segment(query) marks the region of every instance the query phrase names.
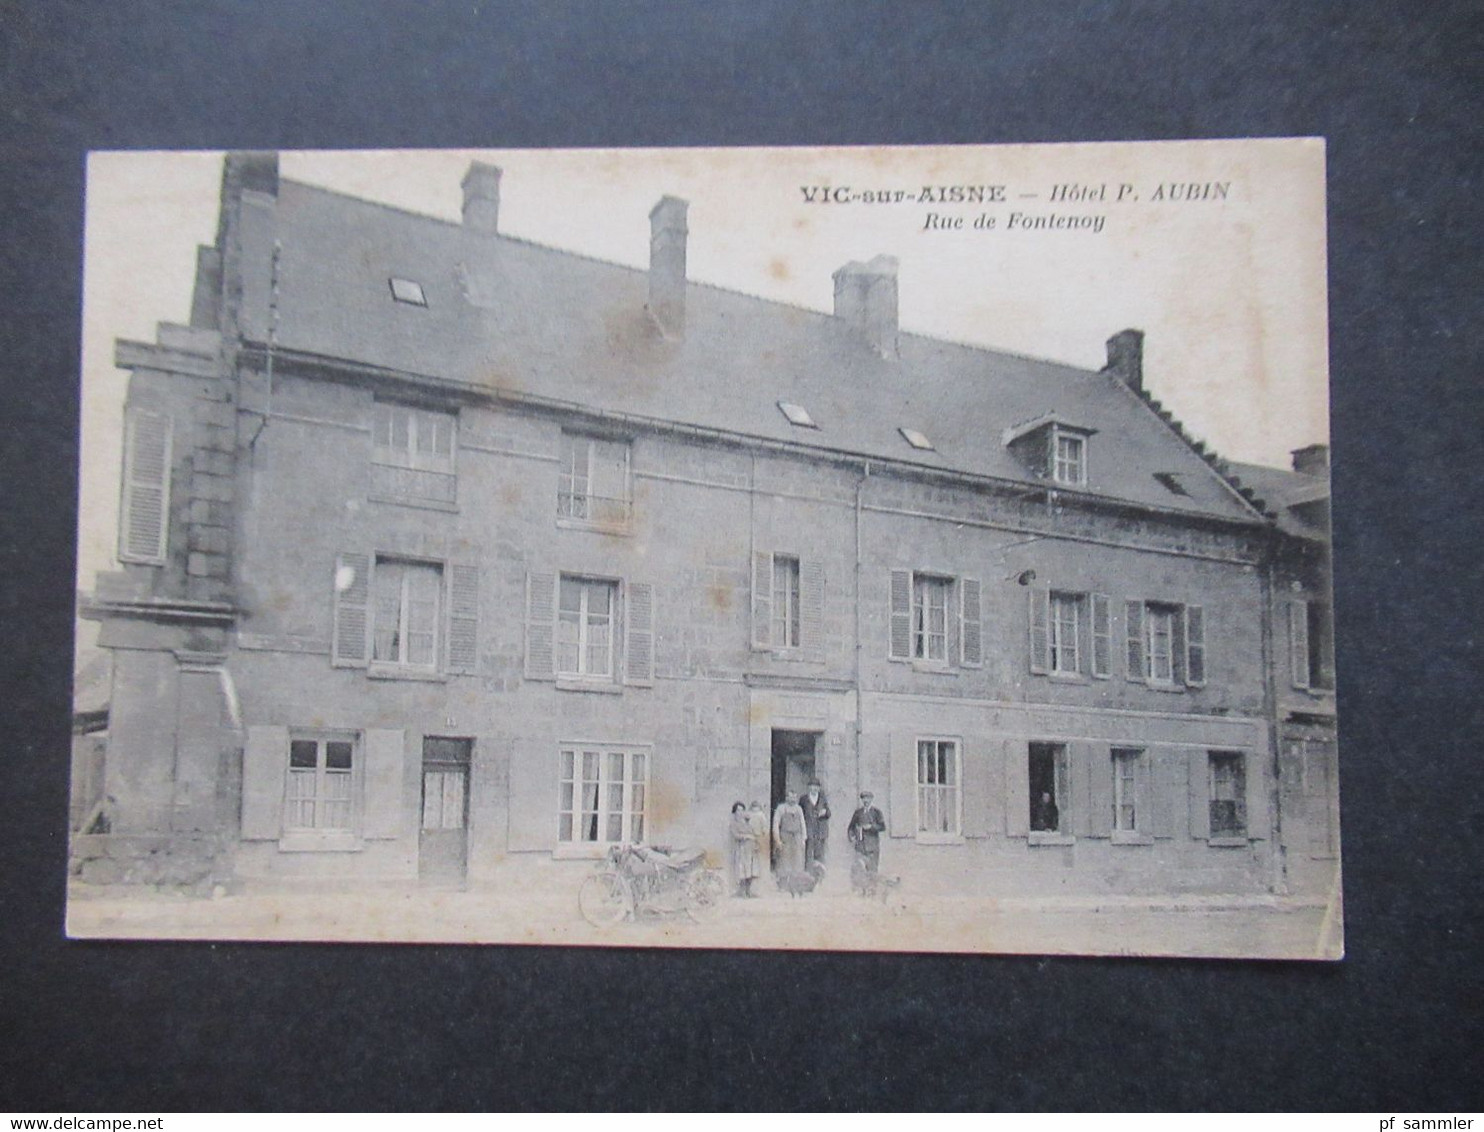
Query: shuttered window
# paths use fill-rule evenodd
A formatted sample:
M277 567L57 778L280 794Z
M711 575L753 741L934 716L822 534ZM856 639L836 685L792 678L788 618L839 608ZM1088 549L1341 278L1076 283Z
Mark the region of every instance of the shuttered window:
M351 831L353 827L353 778L355 767L355 744L353 736L329 737L294 736L289 742L289 764L284 821L284 832L304 830L335 831Z
M1126 674L1129 680L1163 688L1202 687L1207 681L1207 654L1204 607L1164 602L1130 600L1125 603L1125 624L1127 636Z
M172 449L172 422L169 416L130 408L126 414L124 448L124 462L119 535L119 557L121 561L162 565L167 551Z
M440 599L443 580L441 565L377 558L373 579L373 661L380 664L429 669L436 668L438 658Z
M754 649L792 652L795 659L822 661L824 648L824 570L820 560L782 552L758 551L753 555L752 610L752 644Z
M336 557L333 593L332 664L342 667L375 667L377 674L394 675L401 669L414 676L443 669L458 673L476 673L478 666L479 569L474 562L428 562L355 552L343 552Z
M572 686L623 683L640 686L653 684L655 661L655 596L652 584L563 574L532 572L527 581L525 674L528 679L572 681Z

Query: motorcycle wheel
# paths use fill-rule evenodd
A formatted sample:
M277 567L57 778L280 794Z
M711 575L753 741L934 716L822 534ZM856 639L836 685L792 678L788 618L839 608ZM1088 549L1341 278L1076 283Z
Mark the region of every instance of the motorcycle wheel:
M698 920L713 918L720 910L725 902L726 896L725 884L720 873L714 870L705 870L692 883L691 887L689 912L692 918Z
M627 884L619 877L609 872L590 876L583 881L578 894L579 908L584 919L594 927L608 927L619 923L629 915L633 903Z

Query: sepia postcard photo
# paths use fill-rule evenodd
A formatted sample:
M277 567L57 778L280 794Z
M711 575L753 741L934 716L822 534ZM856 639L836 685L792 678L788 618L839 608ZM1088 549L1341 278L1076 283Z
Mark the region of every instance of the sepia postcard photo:
M1338 959L1343 951L1330 544L1324 146L1319 138L988 147L485 151L92 153L87 187L77 651L67 929L74 938L380 941Z

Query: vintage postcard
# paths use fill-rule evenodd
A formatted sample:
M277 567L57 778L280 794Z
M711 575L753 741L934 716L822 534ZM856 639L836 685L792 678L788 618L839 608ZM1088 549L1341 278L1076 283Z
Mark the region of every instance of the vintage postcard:
M593 945L1338 958L1342 945L1329 515L1324 147L1318 138L996 147L600 151L95 153L88 167L79 608L67 930L73 937L506 942Z

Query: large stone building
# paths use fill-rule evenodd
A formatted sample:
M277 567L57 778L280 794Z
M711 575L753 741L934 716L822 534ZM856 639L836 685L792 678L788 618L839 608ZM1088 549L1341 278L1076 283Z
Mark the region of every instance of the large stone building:
M80 838L83 875L179 876L183 870L259 883L421 881L497 888L554 879L614 841L702 844L720 853L733 800L773 801L817 775L836 804L829 854L845 859L845 819L859 789L873 788L891 827L883 855L912 890L996 894L1263 892L1282 890L1275 669L1291 651L1273 629L1276 521L1143 390L1140 333L1114 334L1099 373L920 337L898 330L896 261L886 256L838 268L832 316L687 281L685 201L656 203L647 273L499 234L500 170L476 162L465 177L463 223L448 223L281 179L274 155L232 155L225 164L218 241L201 251L189 326L161 325L156 343L119 342L116 361L130 371L119 573L103 576L85 603L114 659L102 836Z

